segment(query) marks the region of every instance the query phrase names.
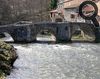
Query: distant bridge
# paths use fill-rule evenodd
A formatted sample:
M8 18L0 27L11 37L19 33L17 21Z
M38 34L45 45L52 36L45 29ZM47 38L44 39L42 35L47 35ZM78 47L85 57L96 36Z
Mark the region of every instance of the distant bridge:
M56 37L56 41L59 42L63 41L65 42L69 42L71 39L72 35L75 31L76 27L79 27L86 33L90 32L90 29L92 34L91 35L95 34L94 31L94 25L90 24L82 23L54 23L46 22L48 23L44 23L28 24L13 24L0 26L0 32L2 33L6 32L10 34L14 40L14 42L32 42L36 41L36 37L38 33L44 30L48 30L49 31Z

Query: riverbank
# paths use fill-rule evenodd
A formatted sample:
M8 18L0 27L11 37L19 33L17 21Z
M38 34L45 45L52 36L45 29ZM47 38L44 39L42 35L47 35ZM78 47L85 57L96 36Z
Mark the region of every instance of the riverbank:
M13 68L13 64L17 57L16 51L15 50L13 46L6 43L2 41L0 41L0 79L5 79L5 76L10 74L11 69Z

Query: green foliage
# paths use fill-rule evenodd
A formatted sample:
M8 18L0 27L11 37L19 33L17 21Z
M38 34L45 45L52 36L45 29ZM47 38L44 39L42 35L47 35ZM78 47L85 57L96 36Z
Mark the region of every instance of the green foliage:
M50 7L52 9L53 9L57 8L57 4L58 0L51 0Z

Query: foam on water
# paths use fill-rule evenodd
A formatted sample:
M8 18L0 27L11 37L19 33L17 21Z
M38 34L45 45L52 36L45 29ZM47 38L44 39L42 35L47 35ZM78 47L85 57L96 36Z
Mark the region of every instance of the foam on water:
M11 73L11 75L7 76L7 79L100 79L100 48L100 44L97 45L93 44L88 44L77 43L62 45L54 44L56 45L49 44L51 45L46 44L42 44L34 43L36 44L18 45L14 45L17 49L17 53L19 57L14 64L15 68Z

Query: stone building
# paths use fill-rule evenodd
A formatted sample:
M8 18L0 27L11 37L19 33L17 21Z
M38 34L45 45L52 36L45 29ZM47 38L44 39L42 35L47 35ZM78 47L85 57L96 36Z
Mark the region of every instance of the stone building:
M100 0L97 4L99 10L98 11L98 15L97 19L99 22L100 24Z
M51 17L53 22L56 22L54 21L59 22L63 21L72 22L79 22L92 23L92 21L90 20L86 20L81 17L80 16L78 11L79 7L79 5L84 1L88 1L86 0L58 0L58 6L56 10L51 11L51 13L52 17ZM88 29L89 28L84 27L86 28L83 27L83 28L77 26L78 27L74 27L74 30L76 30L72 33L75 34L75 32L79 32L80 32L81 36L85 39L86 38L91 38L91 36L89 37L88 35L90 35L92 31L90 29L89 31L91 32L88 34L84 31ZM100 0L93 0L91 1L95 1L99 9L99 10L97 18L100 23ZM87 11L91 9L89 7L85 9L87 10ZM93 35L92 37L95 38ZM83 30L81 29L85 29Z
M62 18L62 21L77 22L88 22L90 21L86 21L79 16L78 11L79 6L83 1L87 1L85 0L58 0L58 6L55 13L54 11L53 14L54 15L56 16L52 18L55 18L51 21L55 21L56 18L57 20L57 16L59 19L59 15L61 20ZM91 1L95 1L99 9L99 11L98 15L100 15L100 0L93 0ZM52 13L52 12L51 11L51 13Z

